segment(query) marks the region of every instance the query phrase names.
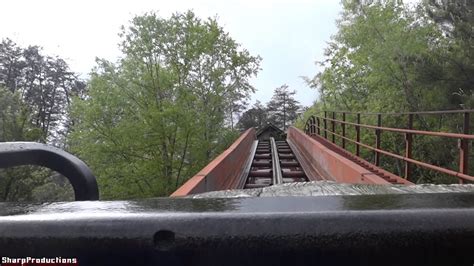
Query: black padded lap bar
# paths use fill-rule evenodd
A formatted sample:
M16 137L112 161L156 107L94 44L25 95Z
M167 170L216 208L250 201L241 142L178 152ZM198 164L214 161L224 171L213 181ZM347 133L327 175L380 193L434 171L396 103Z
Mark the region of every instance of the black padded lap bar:
M107 201L31 204L0 203L0 255L12 257L28 256L33 257L76 257L81 265L471 265L474 261L474 193L438 193L426 194L293 197L205 199L175 198L162 198L134 201Z

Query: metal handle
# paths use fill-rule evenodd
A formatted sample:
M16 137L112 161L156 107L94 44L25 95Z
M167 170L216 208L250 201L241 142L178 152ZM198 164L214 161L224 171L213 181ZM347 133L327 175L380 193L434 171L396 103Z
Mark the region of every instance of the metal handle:
M0 168L5 168L24 165L36 165L46 167L55 171L63 175L67 178L73 187L76 201L91 200L99 200L99 192L96 179L86 164L78 158L66 152L49 145L32 142L5 142L0 144Z

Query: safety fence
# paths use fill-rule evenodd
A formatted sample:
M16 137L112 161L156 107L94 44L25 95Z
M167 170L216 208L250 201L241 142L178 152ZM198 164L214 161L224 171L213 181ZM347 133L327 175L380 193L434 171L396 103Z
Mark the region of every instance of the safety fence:
M474 176L469 175L469 149L470 141L474 139L474 135L470 134L470 117L474 110L451 110L447 111L410 112L402 113L363 113L332 111L321 111L316 115L312 115L307 121L305 127L305 132L312 136L317 134L341 146L342 148L347 149L347 142L355 144L355 155L360 157L361 147L365 148L374 152L374 164L379 167L380 163L381 155L388 156L404 162L404 178L409 179L412 174L414 165L452 176L457 177L460 183L467 181L474 181ZM414 136L431 136L457 140L459 152L459 170L457 171L415 159L412 157L414 140ZM455 133L436 131L417 130L413 129L414 116L433 115L447 115L449 114L458 114L463 116L462 129L462 133ZM383 132L390 132L404 135L405 143L405 147L403 155L382 149L381 146ZM392 116L405 117L406 127L390 127L382 126L383 117ZM375 136L375 142L371 145L361 142L361 128L372 131ZM365 124L361 122L361 117L372 116L375 118L376 125ZM356 133L347 134L351 127ZM354 121L349 121L348 116L352 116ZM340 139L339 143L336 143L336 138Z

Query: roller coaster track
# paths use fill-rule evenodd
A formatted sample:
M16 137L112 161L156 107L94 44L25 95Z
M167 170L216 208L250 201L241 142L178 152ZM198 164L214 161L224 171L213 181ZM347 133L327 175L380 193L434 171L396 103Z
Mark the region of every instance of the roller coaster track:
M469 144L474 138L469 129L472 110L399 113L360 113L324 111L310 116L303 131L291 126L286 132L287 140L259 139L254 129L249 129L227 150L219 156L200 172L171 195L179 196L219 190L260 188L285 183L324 180L330 180L341 183L411 185L413 179L413 168L417 166L459 179L459 183L474 181L474 177L469 174ZM446 139L457 139L459 152L459 171L413 158L413 145L417 136L428 136ZM452 132L431 131L414 129L414 118L434 115L446 116L453 115L462 115L462 133ZM398 154L382 148L382 132L402 135L405 140L405 154ZM400 176L381 168L382 155L401 161L404 167L404 171ZM402 117L407 124L396 127L382 126L383 117ZM363 143L361 129L373 132L374 144ZM365 149L373 153L372 161L362 158L361 149ZM375 117L376 125L361 122L362 117ZM353 151L347 149L352 144Z

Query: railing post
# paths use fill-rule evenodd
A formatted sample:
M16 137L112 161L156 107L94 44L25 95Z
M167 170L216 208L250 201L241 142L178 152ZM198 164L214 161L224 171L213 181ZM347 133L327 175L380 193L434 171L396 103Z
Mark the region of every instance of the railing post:
M312 130L311 135L315 135L316 133L316 119L313 115L312 118Z
M345 149L345 142L346 144L345 139L346 135L345 128L346 114L344 111L342 114L342 119L343 123L341 124L342 126L342 137L343 135L342 142L342 148Z
M327 111L324 111L324 118L323 120L324 124L323 122L324 126L324 136L326 140L327 138Z
M332 113L332 130L331 130L333 134L332 135L332 142L335 143L335 121L334 121L336 118L334 110Z
M316 118L317 126L317 134L320 135L321 135L321 131L320 128L321 124L320 126L320 121L319 117Z
M355 127L356 131L356 156L360 156L360 145L358 144L360 141L360 125L361 121L360 117L361 119L360 113L357 113L357 126Z
M313 120L313 116L309 116L311 117L308 119L309 124L308 122L308 128L309 126L308 132L310 136L313 134L313 127L314 123Z
M464 174L468 174L469 166L469 140L467 139L460 139L459 142L460 153L459 172L463 173ZM467 112L464 113L463 133L466 134L470 134L470 114ZM461 184L465 183L463 179L459 178L459 183Z
M376 135L376 149L380 149L381 139L381 131L380 129L376 129L375 133ZM375 165L378 166L380 165L380 153L377 151L375 151ZM381 127L381 114L377 114L377 126Z
M413 138L411 133L406 133L405 136L405 158L411 158L412 156L412 142ZM412 166L410 162L406 161L405 162L405 171L404 175L405 179L409 179L411 176L411 170ZM407 126L409 130L413 129L413 114L410 113L408 116L408 122Z

